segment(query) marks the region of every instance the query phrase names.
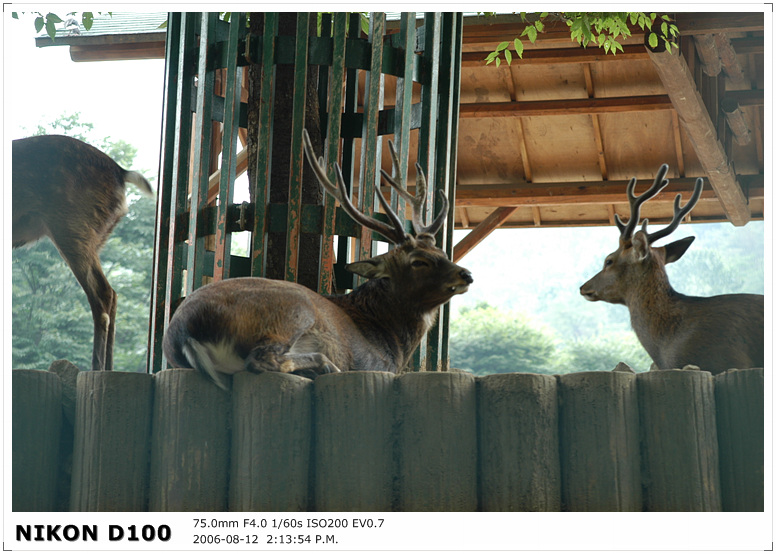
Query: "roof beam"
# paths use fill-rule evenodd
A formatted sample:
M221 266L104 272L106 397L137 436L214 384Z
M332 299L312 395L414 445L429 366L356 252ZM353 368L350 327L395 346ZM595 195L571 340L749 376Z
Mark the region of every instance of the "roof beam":
M515 208L525 206L554 206L566 204L582 205L617 204L627 203L625 192L627 181L603 181L596 181L557 183L531 183L496 185L460 184L456 185L456 199L455 204L457 208L472 207L491 207L498 206ZM670 179L670 184L653 199L651 203L671 203L679 192L685 200L692 194L696 177ZM748 191L750 199L762 199L764 192L762 175L756 176L744 176L740 179L748 185ZM717 198L713 189L705 188L700 199L712 199Z
M594 47L584 48L580 46L572 48L559 48L535 50L526 49L522 58L514 57L512 63L518 65L547 64L570 64L618 61L648 59L648 55L642 45L625 45L622 50L615 55L606 53L603 49ZM462 67L477 67L485 64L485 58L489 52L483 51L476 52L463 52L462 57Z
M716 129L698 91L692 74L684 58L678 50L657 52L648 49L650 57L692 144L700 162L729 220L736 226L745 225L751 218L749 207L733 168L729 162L723 146L718 139Z
M475 117L520 117L554 115L583 115L668 110L674 108L668 95L652 95L650 96L636 96L609 98L594 98L541 101L472 103L460 104L460 118Z

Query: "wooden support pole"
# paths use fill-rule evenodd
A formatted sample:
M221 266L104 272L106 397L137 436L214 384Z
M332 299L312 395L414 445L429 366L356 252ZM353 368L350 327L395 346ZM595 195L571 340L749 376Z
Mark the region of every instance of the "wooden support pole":
M567 511L641 511L642 505L639 440L639 420L635 374L621 372L583 372L560 375L559 381L560 415L559 419L563 509Z
M666 370L642 373L637 376L642 445L642 458L645 486L644 509L648 511L719 511L721 507L717 438L713 378L709 372L684 370Z
M701 34L693 36L695 43L697 52L700 59L703 71L708 75L712 77L719 75L722 69L722 65L713 35L711 34Z
M736 226L745 225L751 218L749 207L734 170L727 157L724 147L718 139L716 130L696 86L692 75L682 55L675 49L670 53L666 51L658 52L649 50L650 57L678 115L683 124L700 162L728 218Z
M230 477L229 507L230 511L304 511L308 509L309 477L312 431L312 381L292 374L269 372L258 374L239 372L233 378L233 396L232 469Z
M399 466L398 471L398 511L474 511L477 507L477 456L475 379L471 374L447 372L418 372L404 374L398 378L398 400L397 413Z
M719 448L720 479L722 498L722 509L726 511L763 511L764 507L764 369L740 369L729 370L714 377L715 384L716 414Z
M393 373L360 371L319 376L315 381L314 390L315 405L314 510L319 511L391 511L393 506L394 460L394 445L392 431L394 415Z
M152 405L153 401L153 378L152 374L100 371L89 371L78 374L77 381L76 417L70 511L143 511L147 510Z
M525 373L486 376L478 380L479 425L478 430L480 477L480 509L484 511L559 511L561 506L560 463L558 444L558 408L557 381L554 376Z
M725 115L728 125L733 134L736 141L739 145L746 145L750 143L752 138L751 133L745 119L744 115L736 101L731 98L724 98L721 102L721 107L722 111Z
M226 511L229 463L230 394L215 385L198 371L190 369L170 369L155 374L155 399L151 445L151 457L149 509L153 511Z
M62 424L62 389L60 379L56 374L37 370L13 370L12 375L12 489L12 510L19 512L39 511L48 512L55 511L57 498L57 478L60 461L59 457L60 431Z

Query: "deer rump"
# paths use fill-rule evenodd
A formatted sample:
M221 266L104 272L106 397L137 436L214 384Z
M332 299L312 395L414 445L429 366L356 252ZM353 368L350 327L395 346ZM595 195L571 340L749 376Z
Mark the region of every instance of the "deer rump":
M140 173L123 169L111 158L93 146L74 138L58 135L42 135L12 141L12 246L16 248L48 236L72 271L86 294L91 308L94 326L94 342L92 360L92 370L111 370L113 366L113 348L117 302L116 293L110 286L101 268L99 253L114 228L127 211L126 198L126 182L132 183L145 195L154 196L149 183Z
M164 338L165 357L176 367L194 367L214 380L222 389L227 387L221 374L232 374L242 371L281 371L313 378L320 373L330 373L342 370L371 370L396 372L403 356L396 350L402 340L386 330L383 336L365 336L343 303L349 295L324 297L299 284L262 278L244 277L225 280L204 286L192 292L176 311ZM366 289L374 290L387 285L378 280L365 283L351 295L362 296Z

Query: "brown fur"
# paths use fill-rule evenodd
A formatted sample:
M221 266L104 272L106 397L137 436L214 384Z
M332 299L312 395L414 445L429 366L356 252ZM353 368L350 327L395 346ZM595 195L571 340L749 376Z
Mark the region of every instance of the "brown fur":
M96 370L112 370L117 300L115 292L110 286L101 268L99 253L113 229L126 212L125 181L134 182L145 194L153 194L147 181L137 173L124 170L109 157L92 146L73 138L55 135L32 137L13 141L12 195L12 243L15 248L48 236L57 248L87 295L91 309L94 323L94 340L92 368Z

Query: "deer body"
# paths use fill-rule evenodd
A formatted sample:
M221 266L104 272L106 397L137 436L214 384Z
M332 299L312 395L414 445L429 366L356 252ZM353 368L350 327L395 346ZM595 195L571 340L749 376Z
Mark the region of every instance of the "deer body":
M445 199L443 211L430 226L424 226L420 221L426 184L418 167L418 196L414 197L385 174L387 179L413 207L413 224L417 236L406 235L399 219L378 191L378 196L393 224L389 226L357 211L350 202L339 172L337 188L327 180L321 159L317 164L305 131L305 152L324 189L339 200L348 214L360 223L382 234L397 246L383 255L349 264L348 270L369 280L348 294L336 296L323 296L297 283L250 277L229 279L203 286L190 294L175 312L166 331L163 348L166 358L174 367L194 367L208 376L220 387L228 388L221 374L232 374L241 371L281 371L315 378L318 374L354 370L372 370L396 373L403 368L434 321L439 307L455 295L464 293L473 280L469 271L454 264L434 243L433 235L441 228L448 206ZM395 152L390 144L396 168Z
M764 296L751 294L734 294L709 297L693 297L676 292L669 283L665 265L681 258L695 238L684 238L661 247L652 247L651 243L670 234L699 199L703 181L698 178L693 196L684 208L679 209L680 195L676 198L673 221L667 228L655 233L646 233L646 219L641 230L633 233L638 222L641 203L652 197L669 183L664 177L668 167L663 165L650 190L637 197L633 196L634 178L628 186L628 195L631 206L631 216L627 226L616 218L621 234L619 248L606 258L603 269L580 288L581 294L591 301L602 301L627 305L630 313L632 326L641 343L659 369L681 368L687 365L695 365L714 374L733 368L764 367Z
M86 293L91 308L94 324L94 343L92 361L92 370L111 370L117 299L101 268L99 253L118 222L126 213L125 182L133 183L145 194L153 196L153 191L145 178L137 172L124 170L108 156L97 149L77 139L56 135L46 135L14 140L12 147L12 243L14 248L36 241L45 236L50 238Z

